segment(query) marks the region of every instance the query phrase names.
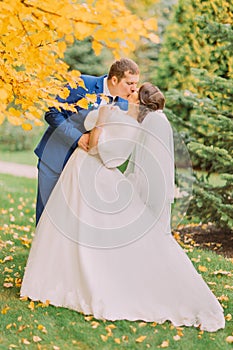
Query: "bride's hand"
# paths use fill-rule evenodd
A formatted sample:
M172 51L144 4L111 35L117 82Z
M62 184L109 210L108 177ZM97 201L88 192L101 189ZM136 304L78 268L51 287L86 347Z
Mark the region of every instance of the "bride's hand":
M135 91L135 92L131 94L128 98L128 101L131 105L131 103L134 104L139 104L139 100L138 91Z

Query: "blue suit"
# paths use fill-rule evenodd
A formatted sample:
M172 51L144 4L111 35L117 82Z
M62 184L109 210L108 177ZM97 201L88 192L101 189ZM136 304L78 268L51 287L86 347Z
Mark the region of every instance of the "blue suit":
M69 88L70 94L66 100L64 100L59 97L56 99L60 102L65 102L71 104L76 102L82 98L88 93L92 93L97 94L97 105L87 110L79 107L76 107L78 113L74 113L70 111L63 109L60 111L53 107L45 114L45 120L49 125L42 138L35 150L35 154L39 157L38 166L38 186L36 212L36 224L37 224L49 197L63 169L69 158L77 146L78 141L83 133L87 132L84 126L84 121L87 115L92 109L97 108L101 101L99 94L103 93L104 79L107 76L95 77L93 76L81 75L87 90L81 87L74 89ZM122 109L127 110L128 106L127 101L119 97L117 104L119 104Z

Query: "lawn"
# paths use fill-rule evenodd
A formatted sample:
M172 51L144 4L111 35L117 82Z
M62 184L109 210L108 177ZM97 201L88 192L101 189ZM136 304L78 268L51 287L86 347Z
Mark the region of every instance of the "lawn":
M219 299L224 308L226 317L226 328L215 333L202 332L198 329L182 327L175 328L168 322L162 325L151 323L121 321L113 322L96 320L74 311L19 299L20 284L34 231L34 219L36 180L16 177L0 174L0 185L1 197L0 209L1 213L0 222L0 306L0 349L40 349L57 350L72 349L83 350L140 349L157 349L161 348L189 350L203 350L232 349L232 344L227 343L226 338L233 335L233 321L231 317L233 313L233 288L232 284L233 264L231 260L227 260L211 252L203 251L189 245L183 246L196 267Z
M33 150L15 151L8 151L0 147L0 161L12 162L29 165L36 166L38 158L37 157L34 153Z

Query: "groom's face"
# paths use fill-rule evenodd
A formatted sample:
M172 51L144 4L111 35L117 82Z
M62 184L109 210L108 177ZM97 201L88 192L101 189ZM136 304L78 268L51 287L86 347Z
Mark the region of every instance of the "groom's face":
M117 77L113 77L112 79L113 89L114 89L113 94L115 96L120 96L121 98L128 99L136 90L137 92L137 87L139 80L139 75L134 75L129 73L129 71L127 71L126 73L125 71L124 77L119 81Z

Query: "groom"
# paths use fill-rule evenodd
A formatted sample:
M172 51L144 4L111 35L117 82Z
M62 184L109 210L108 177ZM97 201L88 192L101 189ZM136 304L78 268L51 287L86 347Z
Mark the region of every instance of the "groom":
M114 97L114 101L123 109L128 109L127 98L136 91L139 78L139 68L135 62L127 58L123 58L114 62L111 66L108 75L97 77L85 75L80 75L84 82L86 89L80 86L75 89L69 88L70 92L68 97L65 101L58 96L57 101L72 104L85 97L87 93L97 95L97 101L93 108L85 109L76 106L78 114L64 109L59 110L53 107L45 114L45 120L49 125L42 138L35 150L35 153L38 157L38 183L36 213L36 224L37 224L49 197L66 163L77 146L87 151L88 149L89 135L84 126L84 121L88 113L93 109L104 103L99 94L103 94L110 97L110 102Z

